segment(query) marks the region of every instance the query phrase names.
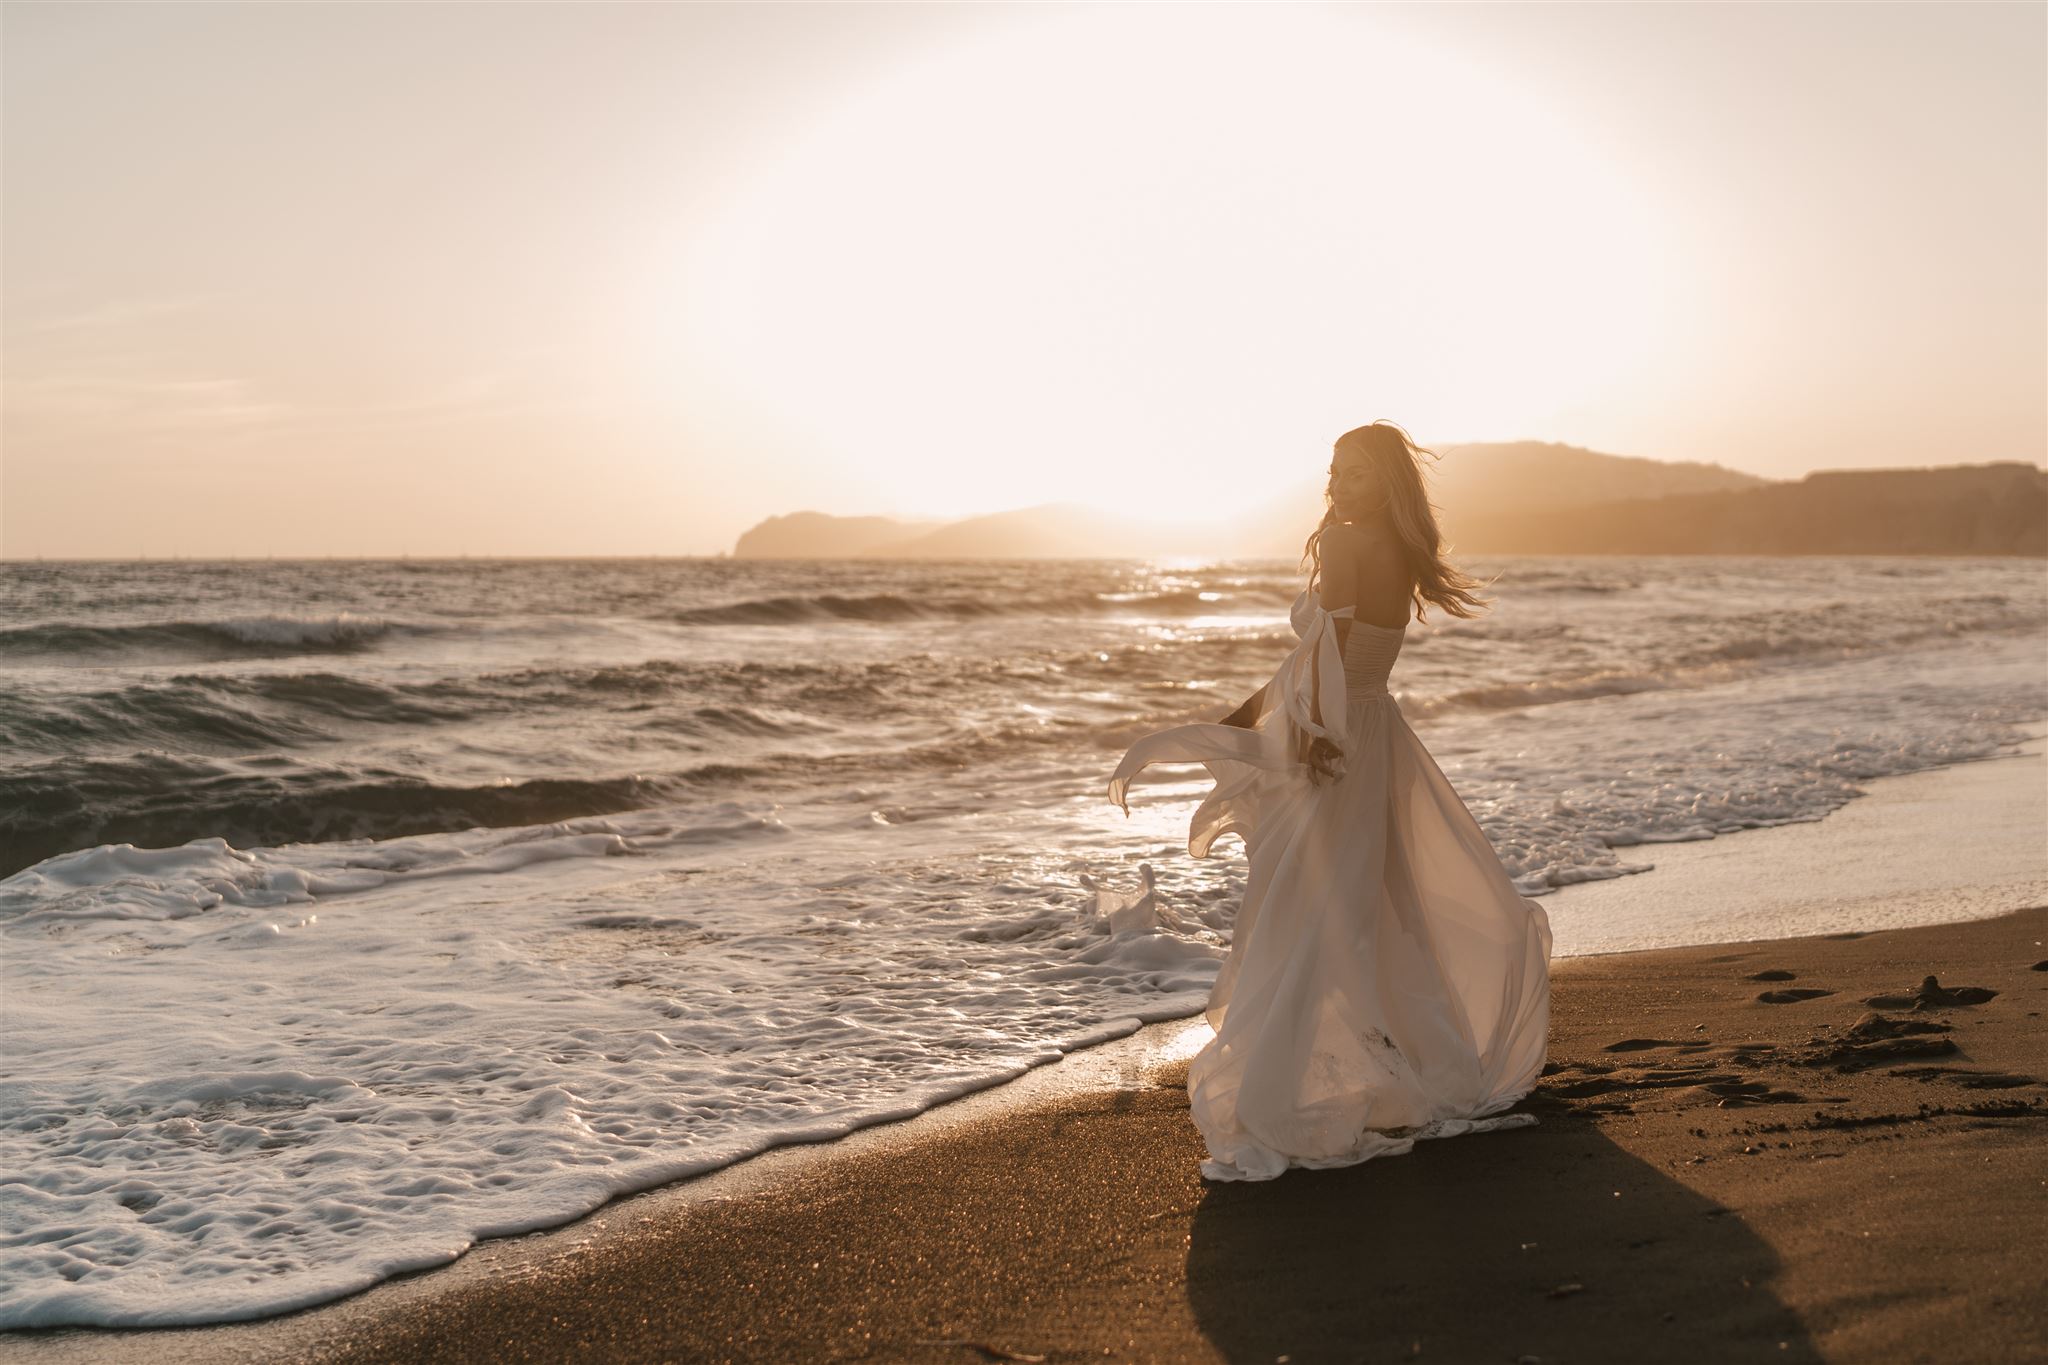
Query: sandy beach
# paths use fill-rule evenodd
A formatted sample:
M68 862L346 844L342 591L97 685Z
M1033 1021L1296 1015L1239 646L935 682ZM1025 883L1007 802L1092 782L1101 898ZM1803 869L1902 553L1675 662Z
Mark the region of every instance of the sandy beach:
M1886 780L1825 821L1640 852L1659 869L1551 898L1560 925L1611 906L1717 895L1758 925L1842 912L1871 897L1969 921L1557 959L1549 1062L1526 1128L1421 1144L1409 1155L1259 1184L1204 1184L1184 1087L1187 1056L1207 1037L1200 1019L1156 1025L909 1121L867 1130L838 1143L780 1150L708 1178L624 1200L554 1232L485 1244L452 1265L283 1319L176 1331L20 1333L0 1343L4 1360L998 1360L1269 1361L2010 1360L2048 1353L2048 1273L2021 1249L2048 1221L2048 918L2041 813L2048 772L2037 738L2023 755ZM1871 872L1876 848L1890 848L1890 871Z

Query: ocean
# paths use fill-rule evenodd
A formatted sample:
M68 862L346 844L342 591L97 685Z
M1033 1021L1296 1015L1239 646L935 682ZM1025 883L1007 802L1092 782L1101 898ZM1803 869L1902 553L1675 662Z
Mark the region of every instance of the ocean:
M455 1258L478 1238L557 1224L621 1194L920 1110L1152 1021L1199 1013L1228 942L1244 861L1234 838L1198 862L1184 848L1202 769L1148 772L1127 819L1104 793L1123 748L1147 730L1220 716L1267 676L1292 643L1286 610L1305 578L1291 562L779 562L707 560L37 563L0 565L0 1327L189 1323L266 1316ZM1626 872L1612 850L1824 817L1869 778L2000 753L2048 711L2048 578L2037 561L1934 559L1472 558L1497 600L1486 617L1413 624L1391 686L1526 894Z

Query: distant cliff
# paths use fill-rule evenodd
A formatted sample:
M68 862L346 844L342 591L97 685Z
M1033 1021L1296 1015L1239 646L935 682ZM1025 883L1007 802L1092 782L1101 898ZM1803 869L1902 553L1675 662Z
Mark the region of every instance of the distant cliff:
M894 558L1053 558L1148 557L1186 553L1188 544L1201 542L1189 527L1146 523L1072 503L1047 505L962 520L897 542L886 551Z
M1604 454L1556 443L1522 442L1439 447L1442 460L1431 467L1432 495L1455 553L1951 554L2048 555L2048 472L2017 462L1924 469L1823 471L1796 481L1772 481L1711 464L1666 462ZM1103 557L1298 558L1322 507L1322 473L1312 469L1295 485L1265 503L1203 525L1148 522L1071 503L1052 504L944 523L806 512L770 518L738 538L735 558L1068 558Z
M812 510L768 518L740 536L733 551L734 558L863 558L924 528L942 523L908 523L885 517L840 517Z
M1523 516L1502 511L1457 519L1459 548L1471 552L1511 553L2048 555L2048 471L2017 462L1924 469L1838 470L1817 472L1797 481L1729 491L1612 501Z
M1534 441L1433 446L1439 459L1427 464L1427 477L1446 537L1460 551L1492 549L1469 533L1470 527L1548 514L1559 509L1616 501L1767 486L1770 481L1714 464L1664 461L1606 454L1563 444ZM1247 520L1239 547L1228 552L1248 556L1300 557L1306 539L1321 515L1325 473L1311 468L1295 487Z
M1530 512L1616 501L1762 487L1772 481L1711 463L1665 461L1610 455L1558 443L1520 442L1445 446L1430 470L1434 499L1441 508L1474 515L1511 509Z

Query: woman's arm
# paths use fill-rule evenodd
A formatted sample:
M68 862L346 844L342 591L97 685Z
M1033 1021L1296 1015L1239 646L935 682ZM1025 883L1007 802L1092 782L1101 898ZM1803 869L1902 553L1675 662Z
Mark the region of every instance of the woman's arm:
M1321 538L1321 580L1318 596L1323 610L1333 615L1328 628L1338 659L1343 657L1355 616L1361 606L1362 589L1372 573L1372 547L1365 533L1353 526L1340 524L1325 528ZM1337 776L1334 763L1343 756L1341 748L1332 739L1303 732L1296 734L1296 760L1306 765L1312 782ZM1319 667L1310 670L1310 711L1317 724L1333 729L1341 724L1344 698L1325 696L1323 669Z
M1362 612L1361 589L1369 573L1367 537L1359 528L1341 524L1325 528L1321 541L1321 577L1318 598L1324 610L1335 612L1350 608L1355 614ZM1339 617L1332 623L1340 655L1345 647L1352 624L1350 617Z
M1319 594L1324 609L1333 611L1356 606L1358 598L1357 585L1361 574L1362 538L1354 527L1330 527L1324 533L1321 583ZM1267 688L1263 686L1220 723L1250 728L1259 713ZM1340 656L1351 624L1349 617L1340 617L1333 622ZM1319 715L1321 703L1317 677L1312 673L1312 693Z
M1349 610L1355 614L1359 607L1359 585L1364 572L1365 547L1363 533L1350 525L1335 525L1325 529L1321 539L1322 560L1319 599L1324 610L1331 612ZM1339 655L1343 655L1352 624L1352 617L1336 617L1331 624ZM1320 671L1311 673L1312 697L1319 722L1324 716Z

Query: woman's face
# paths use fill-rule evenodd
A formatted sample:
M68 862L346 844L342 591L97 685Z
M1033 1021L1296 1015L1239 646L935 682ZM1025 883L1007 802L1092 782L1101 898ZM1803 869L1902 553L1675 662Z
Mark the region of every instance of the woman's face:
M1339 448L1334 455L1331 471L1331 494L1338 514L1346 519L1371 513L1382 500L1379 478L1368 456L1362 451L1352 448Z

